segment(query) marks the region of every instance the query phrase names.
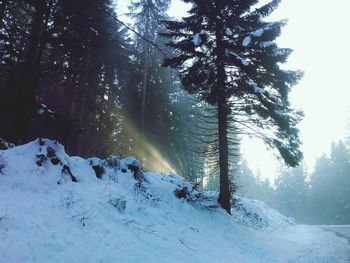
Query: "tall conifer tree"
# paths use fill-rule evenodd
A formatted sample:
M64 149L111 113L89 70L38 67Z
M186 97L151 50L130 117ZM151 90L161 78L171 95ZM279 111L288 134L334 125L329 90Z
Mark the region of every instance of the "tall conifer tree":
M162 79L169 78L169 73L161 69L161 58L162 56L156 48L148 42L158 42L158 32L164 30L160 21L166 18L166 12L170 4L170 0L138 0L136 1L132 1L130 8L131 12L131 16L134 20L136 30L143 38L136 38L136 45L139 53L137 57L140 65L141 81L140 85L141 103L140 114L141 138L141 144L145 139L145 132L150 128L146 126L147 121L152 121L153 125L155 118L146 120L150 115L154 117L156 114L160 115L159 111L152 114L153 109L152 108L158 104L160 100L164 100L165 97L168 98L168 96L164 91ZM134 101L132 107L135 108ZM153 129L151 133L155 132Z
M220 174L220 192L218 201L226 211L230 214L230 196L228 168L228 123L231 118L235 120L239 131L260 137L269 145L277 149L282 157L289 166L296 166L302 158L302 154L299 149L300 143L296 126L303 114L290 109L288 94L291 88L303 75L297 71L288 71L280 68L280 63L285 63L292 50L284 48L280 48L274 43L286 21L270 22L263 21L279 4L280 0L274 0L260 7L256 7L258 0L185 0L192 5L189 16L180 21L164 21L168 31L162 35L171 39L168 45L174 49L177 55L172 58L164 60L164 66L179 68L183 86L189 93L198 94L199 99L217 107Z

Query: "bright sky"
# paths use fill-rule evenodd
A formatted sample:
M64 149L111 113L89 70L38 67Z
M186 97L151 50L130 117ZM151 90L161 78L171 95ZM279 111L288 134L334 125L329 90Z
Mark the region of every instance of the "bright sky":
M287 65L290 69L302 69L305 73L304 78L291 94L291 100L294 107L302 109L305 114L305 118L300 125L301 138L303 143L302 149L304 153L306 166L312 171L315 159L324 152L329 153L331 142L344 138L347 134L346 127L350 120L350 84L349 80L350 68L348 64L350 60L350 33L349 29L350 19L348 12L350 8L350 0L336 0L332 1L320 0L283 0L279 8L273 15L273 18L288 18L289 23L285 28L279 40L280 46L293 48L294 52L291 56ZM273 177L275 168L272 156L266 153L264 146L255 147L255 142L245 142L244 148L248 151L245 155L252 167L260 167L264 176Z
M329 153L331 142L343 139L346 135L346 127L350 120L350 65L350 29L350 17L348 13L350 9L350 0L335 0L331 1L321 0L283 0L279 8L272 15L271 19L288 19L289 23L284 29L278 41L281 47L288 47L294 50L286 66L290 69L299 69L305 71L305 76L298 86L296 86L291 94L291 101L295 108L302 109L305 114L305 118L299 125L303 144L302 149L304 153L306 166L312 171L315 159L324 152ZM248 161L253 170L259 169L264 177L274 178L279 165L272 154L268 152L263 144L253 139L244 139L242 150L244 156ZM172 0L172 4L169 14L176 17L185 16L189 6L178 0Z
M283 0L279 8L272 15L271 19L288 19L289 23L283 30L282 35L278 41L281 47L288 47L295 50L286 66L291 69L299 69L305 72L304 78L291 94L291 101L295 108L302 109L305 114L305 118L300 125L301 138L303 143L302 149L304 153L306 165L312 170L315 159L324 152L329 153L331 141L336 141L345 137L347 124L350 120L350 68L349 64L350 60L350 17L348 13L350 6L350 0L335 0L331 1L321 0ZM259 169L263 176L274 178L279 165L273 156L261 142L247 138L243 140L242 153L254 170ZM169 14L175 16L186 15L186 7L183 3L174 0Z

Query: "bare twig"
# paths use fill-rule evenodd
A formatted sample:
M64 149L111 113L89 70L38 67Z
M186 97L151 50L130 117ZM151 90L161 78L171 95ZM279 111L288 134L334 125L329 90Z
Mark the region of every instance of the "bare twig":
M1 217L0 215L0 221L1 221L7 218L8 214L7 212L7 208L6 207L5 212Z
M179 238L180 239L178 239L180 243L186 247L187 249L192 250L194 250L188 246L183 240Z

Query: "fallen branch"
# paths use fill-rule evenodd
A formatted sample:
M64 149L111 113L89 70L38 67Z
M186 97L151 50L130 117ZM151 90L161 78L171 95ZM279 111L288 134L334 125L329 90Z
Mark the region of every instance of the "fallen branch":
M178 239L180 243L186 247L187 249L192 250L194 250L188 246L183 240L179 238L180 239Z

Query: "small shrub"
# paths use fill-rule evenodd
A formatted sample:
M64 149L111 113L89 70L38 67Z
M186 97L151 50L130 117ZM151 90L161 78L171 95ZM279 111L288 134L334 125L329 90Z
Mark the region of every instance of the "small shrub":
M71 207L75 202L74 197L74 193L72 189L71 191L70 191L64 196L60 195L62 194L60 193L59 192L60 200L63 206L67 209Z
M145 187L142 181L139 181L135 183L134 188L134 192L135 196L140 196L144 199L141 200L146 200L151 202L153 205L157 205L157 204L160 200L160 198L150 190L149 189Z
M124 211L125 211L126 207L127 200L123 200L119 198L114 198L116 199L111 199L107 202L111 205L117 209L120 213Z
M120 161L118 157L113 155L108 157L105 160L106 163L109 168L119 169L120 165Z
M36 155L36 164L41 167L42 166L43 166L45 162L47 159L47 158L45 154L38 154L40 155Z
M81 223L84 228L86 224L87 219L88 220L90 220L94 218L93 216L93 212L88 210L83 210L85 211L79 212L75 215L71 217L75 218L79 218L79 222Z

